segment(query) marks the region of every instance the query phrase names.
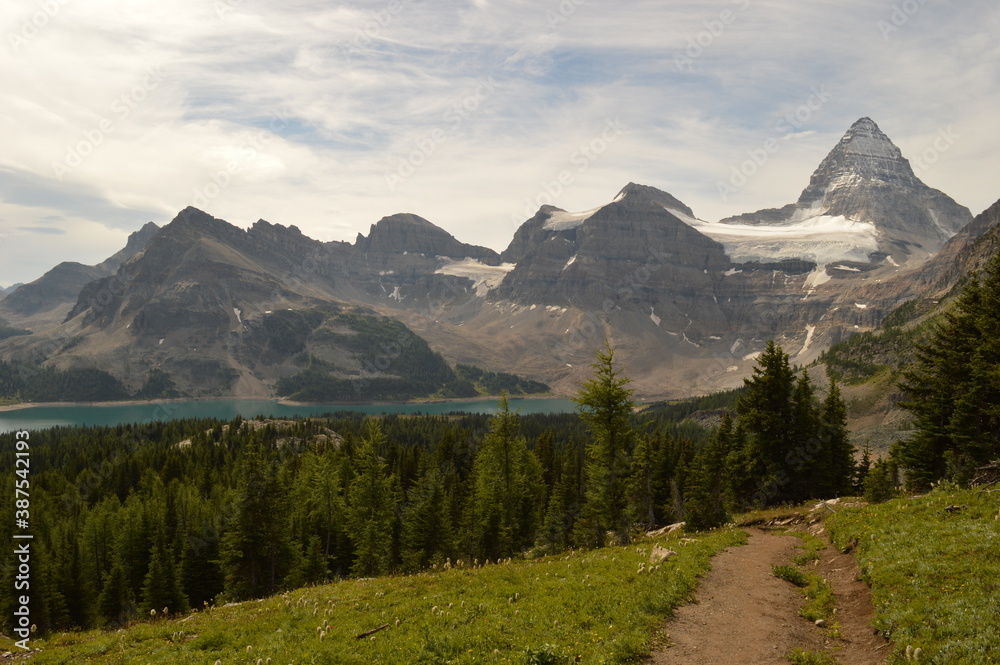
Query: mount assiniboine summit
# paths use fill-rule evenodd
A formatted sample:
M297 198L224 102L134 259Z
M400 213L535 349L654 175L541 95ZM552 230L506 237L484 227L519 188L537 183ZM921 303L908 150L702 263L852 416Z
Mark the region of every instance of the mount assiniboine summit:
M60 266L0 302L0 316L24 333L0 342L3 359L39 358L54 368L104 368L133 391L163 376L183 395L274 396L303 376L340 385L395 377L391 355L380 369L351 338L361 330L344 312L390 321L451 364L469 364L546 383L557 393L570 393L590 369L594 348L612 339L640 398L683 396L739 386L768 340L776 339L799 365L815 360L824 349L854 332L870 329L913 291L896 287L903 276L920 274L951 238L967 246L986 230L965 207L919 180L904 155L867 116L854 123L810 176L797 202L710 222L682 202L683 192L666 193L652 186L630 183L593 210L572 212L545 205L519 227L503 253L475 245L475 238L458 239L414 213L386 216L353 243L312 240L295 228L258 221L248 231L189 207L160 229L150 224L130 240L127 250L99 266Z

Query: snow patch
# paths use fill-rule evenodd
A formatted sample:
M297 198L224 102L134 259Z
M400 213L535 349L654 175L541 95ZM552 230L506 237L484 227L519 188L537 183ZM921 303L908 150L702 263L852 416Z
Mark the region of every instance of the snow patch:
M806 333L806 337L803 343L803 346L798 355L802 355L806 353L810 346L812 342L812 340L816 327L815 325L808 325L808 323L805 327Z
M833 278L827 273L825 265L820 265L808 275L804 286L811 292L820 285L830 281Z
M162 345L164 343L165 339L166 338L162 338L160 339L159 340L158 345Z
M386 270L388 271L380 271L377 273L381 276L393 275L395 271L391 270Z
M406 297L400 293L400 286L396 285L394 288L392 293L387 297L394 299L398 302L402 302Z
M835 265L830 268L844 271L855 272L862 272L859 268L841 265Z
M858 303L854 303L854 306L859 309L864 310L868 308L868 304Z
M434 274L441 274L466 278L473 282L473 287L478 297L483 297L491 290L500 285L506 275L516 267L514 263L504 263L499 266L493 266L487 265L476 259L466 258L462 260L446 260L444 264L436 270Z
M590 210L579 212L556 211L551 213L549 217L543 225L543 229L559 231L577 228L585 222L604 206L601 206Z
M650 319L656 326L660 326L662 319L655 315L654 307L651 307Z
M576 261L577 255L574 254L568 261L565 265L563 269L564 270L568 268Z
M692 227L710 224L709 223L691 216L679 210L665 206L663 206L666 211L688 225Z
M724 272L723 275L727 276L731 276L733 275L742 273L743 271L738 269L732 268Z
M892 266L896 267L900 267L898 263L894 260L892 256L891 255L886 258L886 262L890 263Z
M773 262L788 259L804 259L823 265L841 261L867 262L869 254L878 250L878 231L874 224L849 219L844 216L816 215L820 211L814 204L813 208L798 211L785 223L778 225L725 223L691 222L684 220L699 231L723 244L727 254L735 262Z
M241 315L241 310L235 307L234 306L233 310L238 320L238 322L242 324Z
M758 352L754 352L743 356L743 360L745 361L754 360L761 356L763 352L759 351Z

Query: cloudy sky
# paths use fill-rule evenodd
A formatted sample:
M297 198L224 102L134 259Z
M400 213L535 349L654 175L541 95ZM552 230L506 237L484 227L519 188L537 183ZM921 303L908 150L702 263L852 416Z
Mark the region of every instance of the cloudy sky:
M978 213L1000 196L996 174L1000 158L1000 6L993 0L724 0L696 2L653 0L380 0L369 2L226 0L8 0L0 5L0 285L30 281L61 260L97 263L122 247L128 234L151 220L163 225L190 204L244 228L260 218L298 227L320 240L350 240L385 215L406 211L424 216L464 241L503 249L517 226L543 203L580 211L608 202L630 180L668 190L708 220L794 201L819 162L856 118L870 115L918 167L920 177ZM772 138L780 148L754 169L744 164ZM741 165L753 175L734 179Z

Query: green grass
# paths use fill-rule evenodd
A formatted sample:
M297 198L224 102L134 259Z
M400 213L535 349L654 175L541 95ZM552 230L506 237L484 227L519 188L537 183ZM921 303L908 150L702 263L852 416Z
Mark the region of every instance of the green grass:
M891 663L905 663L905 647L923 648L922 663L974 665L1000 663L1000 522L995 519L1000 509L1000 494L939 489L921 498L900 498L882 504L843 510L826 522L837 547L855 545L864 578L872 588L877 627L893 640L895 647ZM967 507L949 513L944 508L955 505Z
M784 656L793 665L838 665L837 660L830 654L822 652L812 652L799 649L796 649Z
M347 581L295 591L271 598L195 613L182 620L150 621L116 632L62 633L30 644L43 650L32 658L33 665L92 663L96 664L195 663L252 664L272 658L274 664L354 664L489 663L494 664L623 663L638 662L647 652L662 623L675 607L689 600L700 576L709 569L711 557L727 547L746 543L746 533L737 529L721 529L683 543L678 538L649 540L627 547L609 548L476 568L458 568L409 576ZM679 552L652 570L648 557L655 542ZM354 636L386 624L390 627L360 641ZM9 649L5 639L0 650Z
M784 580L798 587L803 588L808 585L808 580L807 576L794 566L788 565L774 565L772 568L772 573L774 576Z

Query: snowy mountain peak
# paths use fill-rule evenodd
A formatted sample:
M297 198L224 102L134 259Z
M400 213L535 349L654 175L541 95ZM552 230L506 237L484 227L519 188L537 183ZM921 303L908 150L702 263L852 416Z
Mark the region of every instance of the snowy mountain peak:
M899 265L909 262L922 262L939 250L947 240L972 219L971 213L946 195L929 187L918 179L903 154L870 118L864 116L852 125L817 168L796 203L722 219L717 233L733 237L741 229L745 239L725 239L730 256L756 255L762 261L775 259L797 251L804 257L812 255L819 264L832 255L827 251L813 251L808 242L798 246L784 242L768 244L760 242L761 227L781 227L781 233L809 233L813 241L825 247L833 238L842 255L837 260L874 264L890 258Z
M879 181L893 185L915 188L925 187L915 176L908 161L903 157L900 150L878 126L874 121L865 116L853 124L812 175L809 186L804 190L799 200L800 204L810 204L821 199L833 189L854 185L861 181Z

